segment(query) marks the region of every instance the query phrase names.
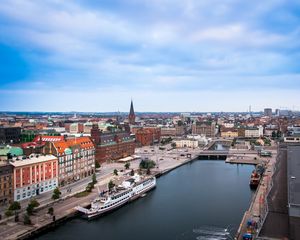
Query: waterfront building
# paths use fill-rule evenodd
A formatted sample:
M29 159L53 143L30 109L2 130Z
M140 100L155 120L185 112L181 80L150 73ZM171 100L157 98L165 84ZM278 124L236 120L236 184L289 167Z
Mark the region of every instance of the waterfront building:
M191 139L180 139L172 141L175 143L177 148L197 148L199 146L199 142L197 140Z
M14 182L13 186L14 192L14 201L19 201L33 197L42 194L46 192L53 191L58 185L58 160L55 156L51 155L41 156L43 155L31 155L31 156L21 160L14 159L9 162L13 167L13 176Z
M203 135L207 137L208 138L214 138L216 133L216 125L214 121L200 121L202 122L196 121L192 126L192 134L199 135Z
M118 160L129 156L134 154L135 150L135 139L127 132L119 131L121 132L107 132L105 133L100 131L97 125L93 125L91 132L91 137L95 145L96 151L95 158L97 162L101 163L105 162Z
M221 128L221 137L227 138L231 138L238 137L238 130L233 128Z
M13 201L13 167L7 161L5 162L0 162L0 206L9 204L10 203Z
M95 170L95 149L94 145L92 141L89 137L80 137L76 138L68 139L62 141L48 142L45 145L43 149L43 153L47 154L51 154L55 155L58 159L59 177L59 185L64 185L78 180L89 176L93 174Z
M130 110L129 114L128 119L130 125L134 125L135 123L135 119L136 121L135 117L136 118L133 105L133 101L131 100Z
M300 167L299 163L300 147L300 143L289 143L285 142L279 144L277 159L274 168L274 172L271 179L271 186L270 191L266 191L266 193L262 195L259 208L261 209L260 222L262 223L257 230L258 234L257 239L300 239L300 198L298 185L300 187ZM277 228L273 226L279 226Z
M20 143L21 139L21 128L19 127L12 127L0 126L0 144L11 144Z

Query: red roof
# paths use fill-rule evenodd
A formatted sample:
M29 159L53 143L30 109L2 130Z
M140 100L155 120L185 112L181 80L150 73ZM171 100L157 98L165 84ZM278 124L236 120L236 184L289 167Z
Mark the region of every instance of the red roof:
M65 149L79 144L82 149L86 149L85 150L94 148L94 145L92 141L89 137L78 137L80 138L75 138L62 141L53 142L57 150L60 154L64 153Z

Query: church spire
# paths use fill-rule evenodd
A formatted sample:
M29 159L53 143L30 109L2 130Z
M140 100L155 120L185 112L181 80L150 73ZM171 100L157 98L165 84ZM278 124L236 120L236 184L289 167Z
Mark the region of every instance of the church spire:
M128 118L129 120L129 124L133 124L131 125L135 124L135 114L133 104L132 98L131 101L130 110Z

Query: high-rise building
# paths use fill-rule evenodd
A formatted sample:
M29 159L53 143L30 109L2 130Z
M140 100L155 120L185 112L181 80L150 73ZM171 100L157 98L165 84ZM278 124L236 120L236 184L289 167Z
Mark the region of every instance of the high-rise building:
M272 108L265 108L264 111L264 116L272 117Z
M128 118L129 122L129 124L134 125L135 123L135 118L136 118L133 106L133 101L131 100L130 110Z

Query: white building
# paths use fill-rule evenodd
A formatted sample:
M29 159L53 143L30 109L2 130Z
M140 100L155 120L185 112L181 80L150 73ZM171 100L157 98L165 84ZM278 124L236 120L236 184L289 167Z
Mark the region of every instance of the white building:
M174 144L175 143L177 148L186 148L184 147L193 148L197 148L199 146L199 142L197 140L191 139L183 139L181 140L174 140Z
M263 136L263 132L264 128L261 126L257 126L259 127L247 127L245 130L245 137L251 138L252 137L258 137L256 138Z

